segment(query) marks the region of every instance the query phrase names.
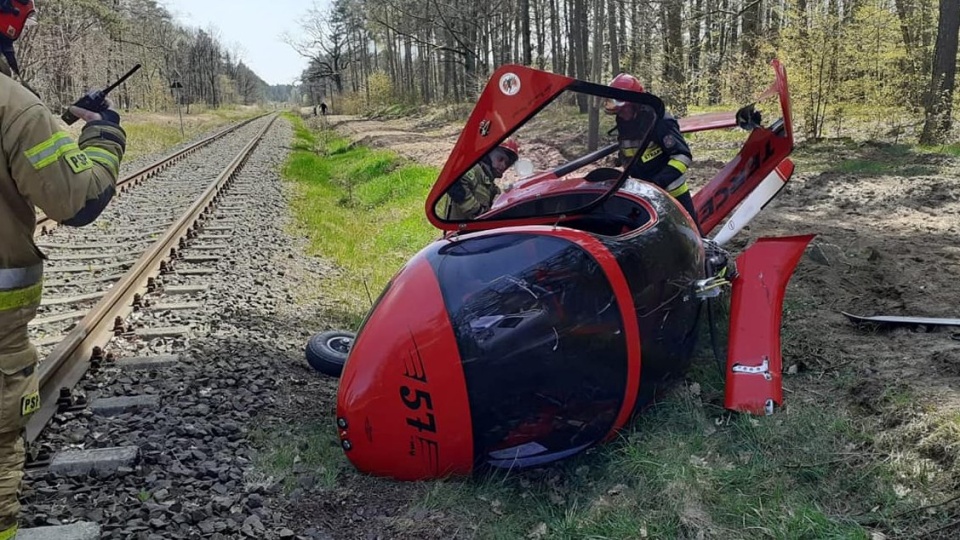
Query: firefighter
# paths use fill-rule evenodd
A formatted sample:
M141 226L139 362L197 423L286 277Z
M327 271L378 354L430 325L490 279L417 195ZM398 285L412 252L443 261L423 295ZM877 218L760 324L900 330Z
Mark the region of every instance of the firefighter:
M25 458L23 430L31 414L39 409L37 353L28 340L28 322L34 318L40 303L44 257L33 241L36 220L35 207L39 207L50 217L67 226L83 226L95 220L114 195L116 181L125 147L125 132L120 126L120 117L112 108L99 112L72 107L71 112L86 122L77 143L68 135L36 96L11 77L19 74L13 44L35 18L34 0L0 0L0 91L0 250L0 540L8 540L16 536L19 507L18 494Z
M654 128L649 145L643 154L634 162L629 171L630 176L651 182L669 192L683 207L697 224L699 230L699 223L687 181L686 171L692 162L692 154L680 130L678 122L672 115L667 112ZM638 149L642 144L647 128L639 119L637 105L630 102L608 99L604 103L604 110L607 114L616 115L619 146L619 163L629 163L634 157ZM624 73L619 73L608 86L620 89L638 92L646 92L643 86L634 76Z
M468 171L456 182L449 189L448 205L445 214L446 220L459 221L474 218L490 209L500 190L494 180L501 178L506 170L516 162L519 156L519 147L515 140L508 139L487 153L480 162Z

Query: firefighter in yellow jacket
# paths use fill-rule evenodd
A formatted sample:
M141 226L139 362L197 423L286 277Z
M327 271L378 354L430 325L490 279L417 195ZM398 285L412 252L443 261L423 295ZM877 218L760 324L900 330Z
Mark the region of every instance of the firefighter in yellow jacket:
M40 304L43 256L33 241L36 220L35 207L39 207L50 217L67 226L82 226L94 221L112 198L125 146L125 133L119 125L119 115L111 109L98 112L70 108L76 116L87 122L77 143L68 135L36 96L12 78L19 71L12 44L32 22L35 10L33 0L0 0L0 82L0 244L0 540L9 540L16 535L20 507L18 496L25 458L22 432L31 414L39 408L37 353L28 340L28 322L33 319Z
M468 171L456 182L451 185L448 192L446 211L442 214L447 220L458 221L472 219L489 210L500 191L494 180L501 178L506 170L516 162L519 156L519 146L515 140L509 138L483 156L480 162Z

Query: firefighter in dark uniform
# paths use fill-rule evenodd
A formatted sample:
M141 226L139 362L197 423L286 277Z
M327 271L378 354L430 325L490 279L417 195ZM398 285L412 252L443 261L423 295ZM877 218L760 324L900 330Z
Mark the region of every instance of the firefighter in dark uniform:
M87 122L77 143L64 131L39 98L11 77L19 72L13 44L33 21L35 9L33 0L0 0L0 150L0 540L10 540L17 535L19 507L18 494L25 458L22 432L31 414L39 409L37 353L28 340L28 324L34 317L40 304L42 286L43 256L33 241L36 222L35 207L39 207L50 217L67 226L82 226L94 221L112 198L125 146L125 133L119 124L119 115L111 109L97 112L72 107L71 112Z
M667 191L679 202L699 226L696 212L687 182L686 172L692 161L692 154L680 130L678 122L668 112L664 116L654 128L650 143L642 156L635 161L629 171L630 176L653 183ZM619 159L621 163L628 163L632 160L642 143L648 127L639 123L637 116L637 106L633 103L609 99L604 101L604 109L607 114L615 114L620 148ZM644 87L635 77L622 72L612 80L609 86L629 91L644 92Z
M515 140L508 139L487 153L480 162L468 171L448 189L448 205L446 211L441 214L448 220L457 221L472 219L490 209L500 190L494 180L501 178L506 170L515 163L519 156L519 147Z

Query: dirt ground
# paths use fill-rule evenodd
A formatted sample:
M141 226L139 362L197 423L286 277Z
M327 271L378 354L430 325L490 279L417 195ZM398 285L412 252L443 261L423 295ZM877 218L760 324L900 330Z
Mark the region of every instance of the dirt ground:
M856 411L859 419L876 427L883 453L930 464L943 493L960 492L960 333L960 328L905 328L885 332L856 327L843 316L842 311L863 315L903 315L959 318L960 308L960 157L892 151L888 144L845 141L815 143L799 143L793 155L798 170L783 192L736 241L733 247L736 252L758 237L813 233L817 235L793 276L785 303L783 343L784 364L816 377L786 378L787 402L793 387L814 385L813 394L822 396L825 415L840 406ZM350 117L328 117L327 122L339 132L364 145L391 149L422 164L442 167L460 132L457 127L418 126L414 120L376 121ZM352 517L337 518L336 526L358 531L358 521L389 519L389 514L422 487L399 487L375 508L355 508ZM310 503L317 514L336 517L333 507L352 506L350 493L362 492L365 480L351 475L348 484L337 488L340 495L325 503ZM703 184L724 162L711 154L698 156L694 145L695 163L691 170L695 186ZM889 165L879 174L842 166L855 160L876 160ZM428 537L431 521L442 517L424 515L417 525L417 537ZM556 149L536 142L523 149L526 156Z

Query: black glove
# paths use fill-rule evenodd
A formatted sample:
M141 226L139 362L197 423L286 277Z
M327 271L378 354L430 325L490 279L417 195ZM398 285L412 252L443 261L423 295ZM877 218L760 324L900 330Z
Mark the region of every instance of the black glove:
M754 110L753 104L742 107L736 112L736 121L739 127L745 130L751 130L761 126L762 121L760 112Z
M107 98L104 102L103 107L95 111L71 105L68 111L78 118L87 122L105 121L116 125L120 125L120 117L118 112L114 109L111 101Z
M103 120L117 125L120 125L121 122L119 113L113 109L106 109L99 112Z

